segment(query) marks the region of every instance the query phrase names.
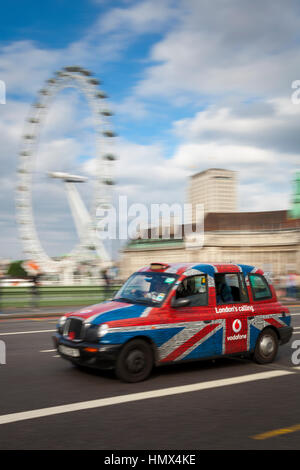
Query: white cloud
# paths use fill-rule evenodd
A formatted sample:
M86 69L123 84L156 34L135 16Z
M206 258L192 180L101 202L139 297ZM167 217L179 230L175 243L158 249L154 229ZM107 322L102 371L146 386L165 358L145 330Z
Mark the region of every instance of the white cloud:
M49 71L54 70L61 58L61 52L59 51L41 48L35 45L33 41L16 41L2 47L0 58L0 78L6 82L7 95L14 94L22 94L35 93L41 88L43 83L48 77Z
M144 77L136 87L136 93L147 97L155 95L170 99L176 99L180 95L190 95L191 103L197 93L199 97L209 94L214 99L230 94L241 97L262 95L271 97L276 93L288 93L291 81L298 77L300 55L298 34L299 26L299 5L294 1L287 1L283 9L281 2L277 1L261 3L257 1L249 2L232 0L225 2L218 0L214 2L194 1L189 0L176 3L178 20L152 48L149 59L153 63L144 71Z
M123 101L118 103L111 101L110 106L113 111L116 115L121 116L124 120L124 116L127 120L129 116L132 120L139 120L144 118L149 117L150 113L143 101L137 99L137 97L131 96L127 96Z
M226 145L211 142L206 144L184 144L179 146L175 154L174 159L178 166L185 168L202 168L203 170L209 167L227 168L238 169L242 169L246 166L252 166L256 167L261 164L266 165L272 164L275 160L275 156L272 152L257 148L231 144Z
M262 132L274 125L274 116L257 116L251 117L234 115L232 108L226 107L228 108L213 106L197 113L195 117L185 119L175 122L174 128L177 135L185 140L189 140L198 139L210 133L217 132L222 132L223 135L241 134L252 135L256 132Z
M289 99L276 99L265 102L263 109L255 105L225 107L213 106L195 114L193 118L184 119L174 123L174 133L182 139L174 154L173 163L194 173L212 167L225 168L237 171L239 180L240 207L244 210L265 210L288 209L290 202L291 183L293 176L293 172L299 163L298 129L300 122L300 107L293 105Z
M113 8L100 18L99 23L99 29L104 33L109 33L121 30L125 30L131 33L140 34L144 34L148 32L152 33L155 31L161 30L170 19L174 19L178 11L172 6L173 2L169 0L164 0L163 2L156 0L145 0L147 1L137 2L133 5L126 8Z
M277 192L270 192L268 186L262 182L258 183L251 182L251 184L244 184L240 187L239 192L239 196L240 210L245 211L252 211L285 210L289 207L290 199L290 194L287 192L285 187Z
M142 145L120 139L116 147L116 152L119 157L114 170L114 178L117 183L115 190L116 196L121 195L127 195L130 204L142 202L147 205L154 203L183 203L185 198L185 194L187 179L189 171L179 166L175 161L166 159L164 149L160 144L147 145ZM83 171L91 174L95 174L95 160L90 160L82 165Z

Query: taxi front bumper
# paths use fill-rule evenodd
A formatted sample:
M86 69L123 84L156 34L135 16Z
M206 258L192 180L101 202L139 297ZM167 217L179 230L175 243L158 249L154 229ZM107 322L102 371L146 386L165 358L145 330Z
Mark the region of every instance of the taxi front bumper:
M61 357L70 361L75 364L93 368L104 369L110 369L114 367L119 351L122 345L118 344L111 345L87 342L83 341L73 341L69 340L58 333L55 333L52 338L54 345Z

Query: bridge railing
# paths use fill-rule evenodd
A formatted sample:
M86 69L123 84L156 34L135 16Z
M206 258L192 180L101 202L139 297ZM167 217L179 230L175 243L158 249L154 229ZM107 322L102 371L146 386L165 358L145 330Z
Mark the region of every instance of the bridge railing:
M112 285L108 286L65 286L61 287L55 286L42 286L35 289L31 287L2 287L0 293L0 311L7 308L18 308L35 306L38 307L75 306L90 305L99 303L112 297L119 288L119 285Z

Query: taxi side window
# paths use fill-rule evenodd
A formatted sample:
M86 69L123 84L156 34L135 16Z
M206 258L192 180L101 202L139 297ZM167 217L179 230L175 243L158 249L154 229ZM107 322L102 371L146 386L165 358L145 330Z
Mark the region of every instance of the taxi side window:
M266 280L262 275L258 274L249 274L249 279L252 292L254 300L260 300L272 298L272 294L269 286Z
M223 304L239 302L247 302L249 301L245 284L243 276L239 273L216 273L215 278L216 296L217 304Z
M208 300L207 279L205 275L194 275L196 276L191 276L184 279L178 287L176 291L176 299L185 298L191 299L190 300L189 306L193 307L200 306L204 306L208 305Z

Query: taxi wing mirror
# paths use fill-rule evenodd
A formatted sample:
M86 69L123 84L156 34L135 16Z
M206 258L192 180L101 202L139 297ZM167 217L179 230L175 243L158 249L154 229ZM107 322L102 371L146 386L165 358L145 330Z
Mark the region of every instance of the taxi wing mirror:
M180 299L173 298L171 302L171 306L175 308L179 308L188 306L190 303L190 299L188 298L178 298Z
M108 298L104 300L113 300L119 291L119 289L115 290L114 290L110 293Z

